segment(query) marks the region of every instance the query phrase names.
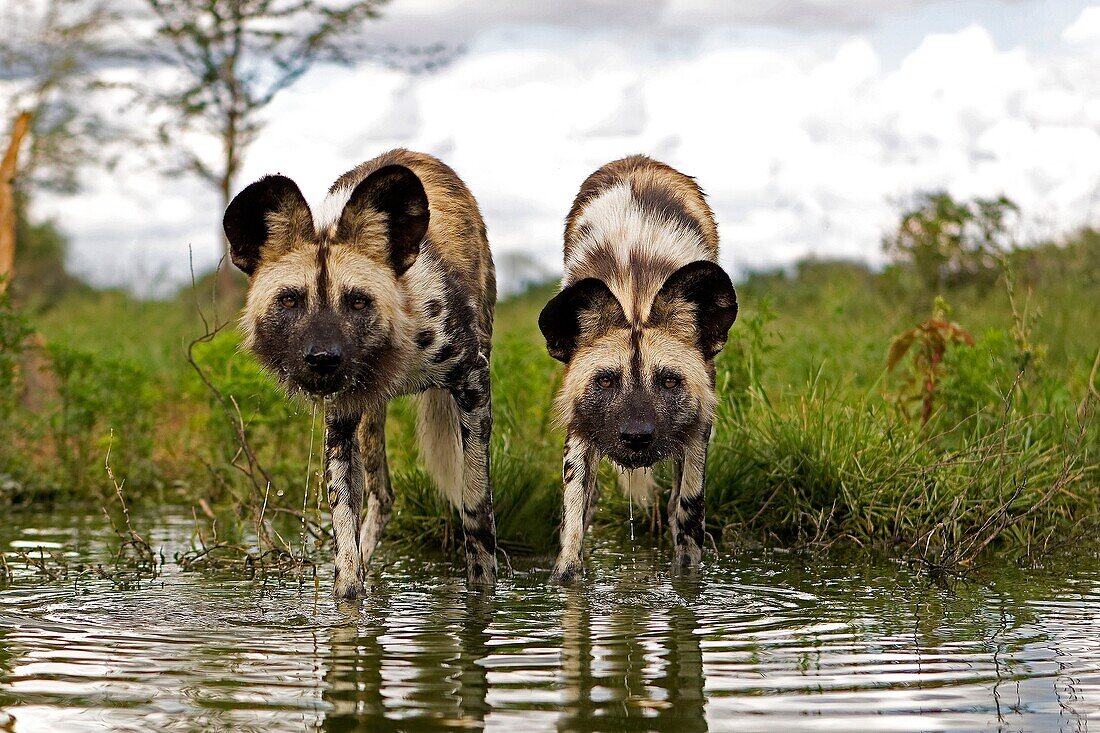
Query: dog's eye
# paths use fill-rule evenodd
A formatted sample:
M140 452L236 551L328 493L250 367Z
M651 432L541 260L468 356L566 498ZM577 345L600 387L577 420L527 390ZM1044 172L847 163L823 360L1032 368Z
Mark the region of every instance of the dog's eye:
M598 386L602 389L610 389L613 385L613 380L610 376L606 375L602 375L596 379Z
M362 311L367 307L369 303L369 299L363 296L355 296L351 301L351 306L354 310L358 311Z
M296 296L290 295L285 295L280 298L280 303L284 308L288 309L292 309L298 307L298 300Z
M670 390L677 388L681 384L681 380L677 377L668 375L664 377L662 381L662 385L665 389Z

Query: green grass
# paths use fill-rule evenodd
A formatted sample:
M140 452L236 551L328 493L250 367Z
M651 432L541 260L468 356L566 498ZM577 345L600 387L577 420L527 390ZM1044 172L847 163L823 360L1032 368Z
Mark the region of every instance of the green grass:
M918 557L938 566L968 565L994 553L1032 558L1095 527L1100 510L1100 435L1093 368L1100 342L1093 324L1100 322L1100 238L1087 232L1065 247L1048 246L1012 257L1014 299L1003 285L946 292L954 321L974 335L975 345L950 347L937 374L931 419L924 425L903 407L915 388L906 361L890 374L885 357L893 336L930 318L934 299L905 267L876 273L850 263L804 262L792 272L755 274L738 287L742 313L718 362L719 409L708 466L707 525L720 541L804 545L847 544ZM286 398L239 346L232 326L194 346L195 363L218 392L213 392L187 361L188 345L205 331L190 291L176 300L144 303L111 291L73 298L28 319L48 343L57 379L54 401L33 411L11 408L2 418L25 438L0 446L0 473L9 475L9 501L109 500L114 492L102 469L107 445L131 501L203 502L227 524L249 525L266 496L269 513L289 533L303 507L313 522L326 519L318 498L320 428L309 451L314 406ZM552 552L560 510L561 435L549 407L561 375L536 329L537 314L554 289L548 285L498 304L493 353L494 416L493 469L499 535L510 552ZM458 541L459 525L417 465L412 406L402 398L389 409L388 449L398 500L387 541L446 546ZM606 466L599 524L625 524L628 508L613 486L614 471ZM242 431L253 458L238 445Z

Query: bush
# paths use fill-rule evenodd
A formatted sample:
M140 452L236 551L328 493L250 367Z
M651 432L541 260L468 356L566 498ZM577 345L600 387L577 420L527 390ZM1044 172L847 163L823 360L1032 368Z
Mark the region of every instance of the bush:
M60 344L50 344L49 349L53 370L57 380L59 404L49 417L50 434L62 471L58 479L67 483L73 492L86 492L95 487L105 488L103 461L110 447L112 466L117 474L130 477L131 485L158 484L161 478L152 462L158 391L157 378L132 360L107 357Z
M996 420L939 421L927 430L889 410L874 397L853 401L835 390L809 383L801 395L766 401L759 393L717 428L711 451L707 503L711 525L723 528L727 537L760 537L785 544L831 544L837 541L898 552L939 566L974 564L991 546L1016 557L1035 556L1075 535L1100 516L1097 466L1085 456L1084 446L1100 437L1095 427L1076 434L1066 429L1068 416L1001 412Z
M238 501L244 501L259 487L264 492L270 479L272 497L279 500L292 494L299 495L309 478L306 473L308 463L317 468L322 454L323 410L300 397L289 399L275 380L263 370L251 354L240 349L240 335L233 330L224 330L208 338L195 342L190 352L195 368L187 375L185 393L191 399L206 406L195 418L193 428L206 436L201 442L205 462L218 482L215 488L226 490ZM250 465L248 455L242 451L240 436L241 430L257 463ZM311 462L309 442L313 432L313 454Z
M68 294L91 291L89 287L69 273L66 268L69 240L53 221L32 222L27 218L25 205L20 201L17 209L15 262L14 266L16 275L12 284L13 294L19 303L29 311L36 311L51 308Z
M0 420L10 419L17 403L18 383L21 356L25 339L30 335L31 331L25 319L12 305L8 293L0 290Z
M992 199L977 198L964 202L956 201L945 191L918 193L911 207L903 213L897 230L883 240L884 249L898 260L909 263L919 275L928 291L935 293L962 285L977 285L986 289L996 281L1001 256L1011 248L1010 220L1020 211L1016 204L1003 196Z

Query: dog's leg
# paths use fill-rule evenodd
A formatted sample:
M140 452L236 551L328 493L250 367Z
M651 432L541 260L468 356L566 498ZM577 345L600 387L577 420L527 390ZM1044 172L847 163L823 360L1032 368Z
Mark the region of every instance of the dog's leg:
M582 550L585 531L597 499L597 480L598 456L583 439L571 433L566 436L563 464L563 520L561 530L559 555L552 574L552 580L559 582L568 582L580 576L583 572Z
M361 562L359 547L359 527L363 496L363 465L356 434L360 415L344 415L326 420L325 454L328 483L328 497L331 510L334 542L336 554L335 561L334 595L339 598L354 598L362 595Z
M362 568L364 573L390 517L394 499L387 462L385 438L386 406L378 408L367 412L360 423L359 437L366 482L366 515L359 534L359 545L362 561Z
M452 391L458 409L463 453L463 478L461 512L469 583L495 583L497 567L496 554L496 532L490 471L490 441L492 430L492 420L489 366L487 359L472 368Z
M668 508L669 523L674 545L673 569L698 567L701 560L704 532L704 497L705 467L711 427L706 426L698 435L687 443L680 466L678 487L674 485Z

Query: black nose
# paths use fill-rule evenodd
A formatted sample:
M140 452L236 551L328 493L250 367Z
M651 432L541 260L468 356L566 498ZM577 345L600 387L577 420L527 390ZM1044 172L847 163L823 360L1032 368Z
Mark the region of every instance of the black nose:
M621 426L620 436L623 443L629 448L633 450L641 450L647 448L653 443L655 435L655 427L652 423L644 421L628 421Z
M311 345L307 348L303 356L305 363L315 372L321 374L329 374L335 371L341 362L342 350L340 346L335 344L325 345L326 346Z

